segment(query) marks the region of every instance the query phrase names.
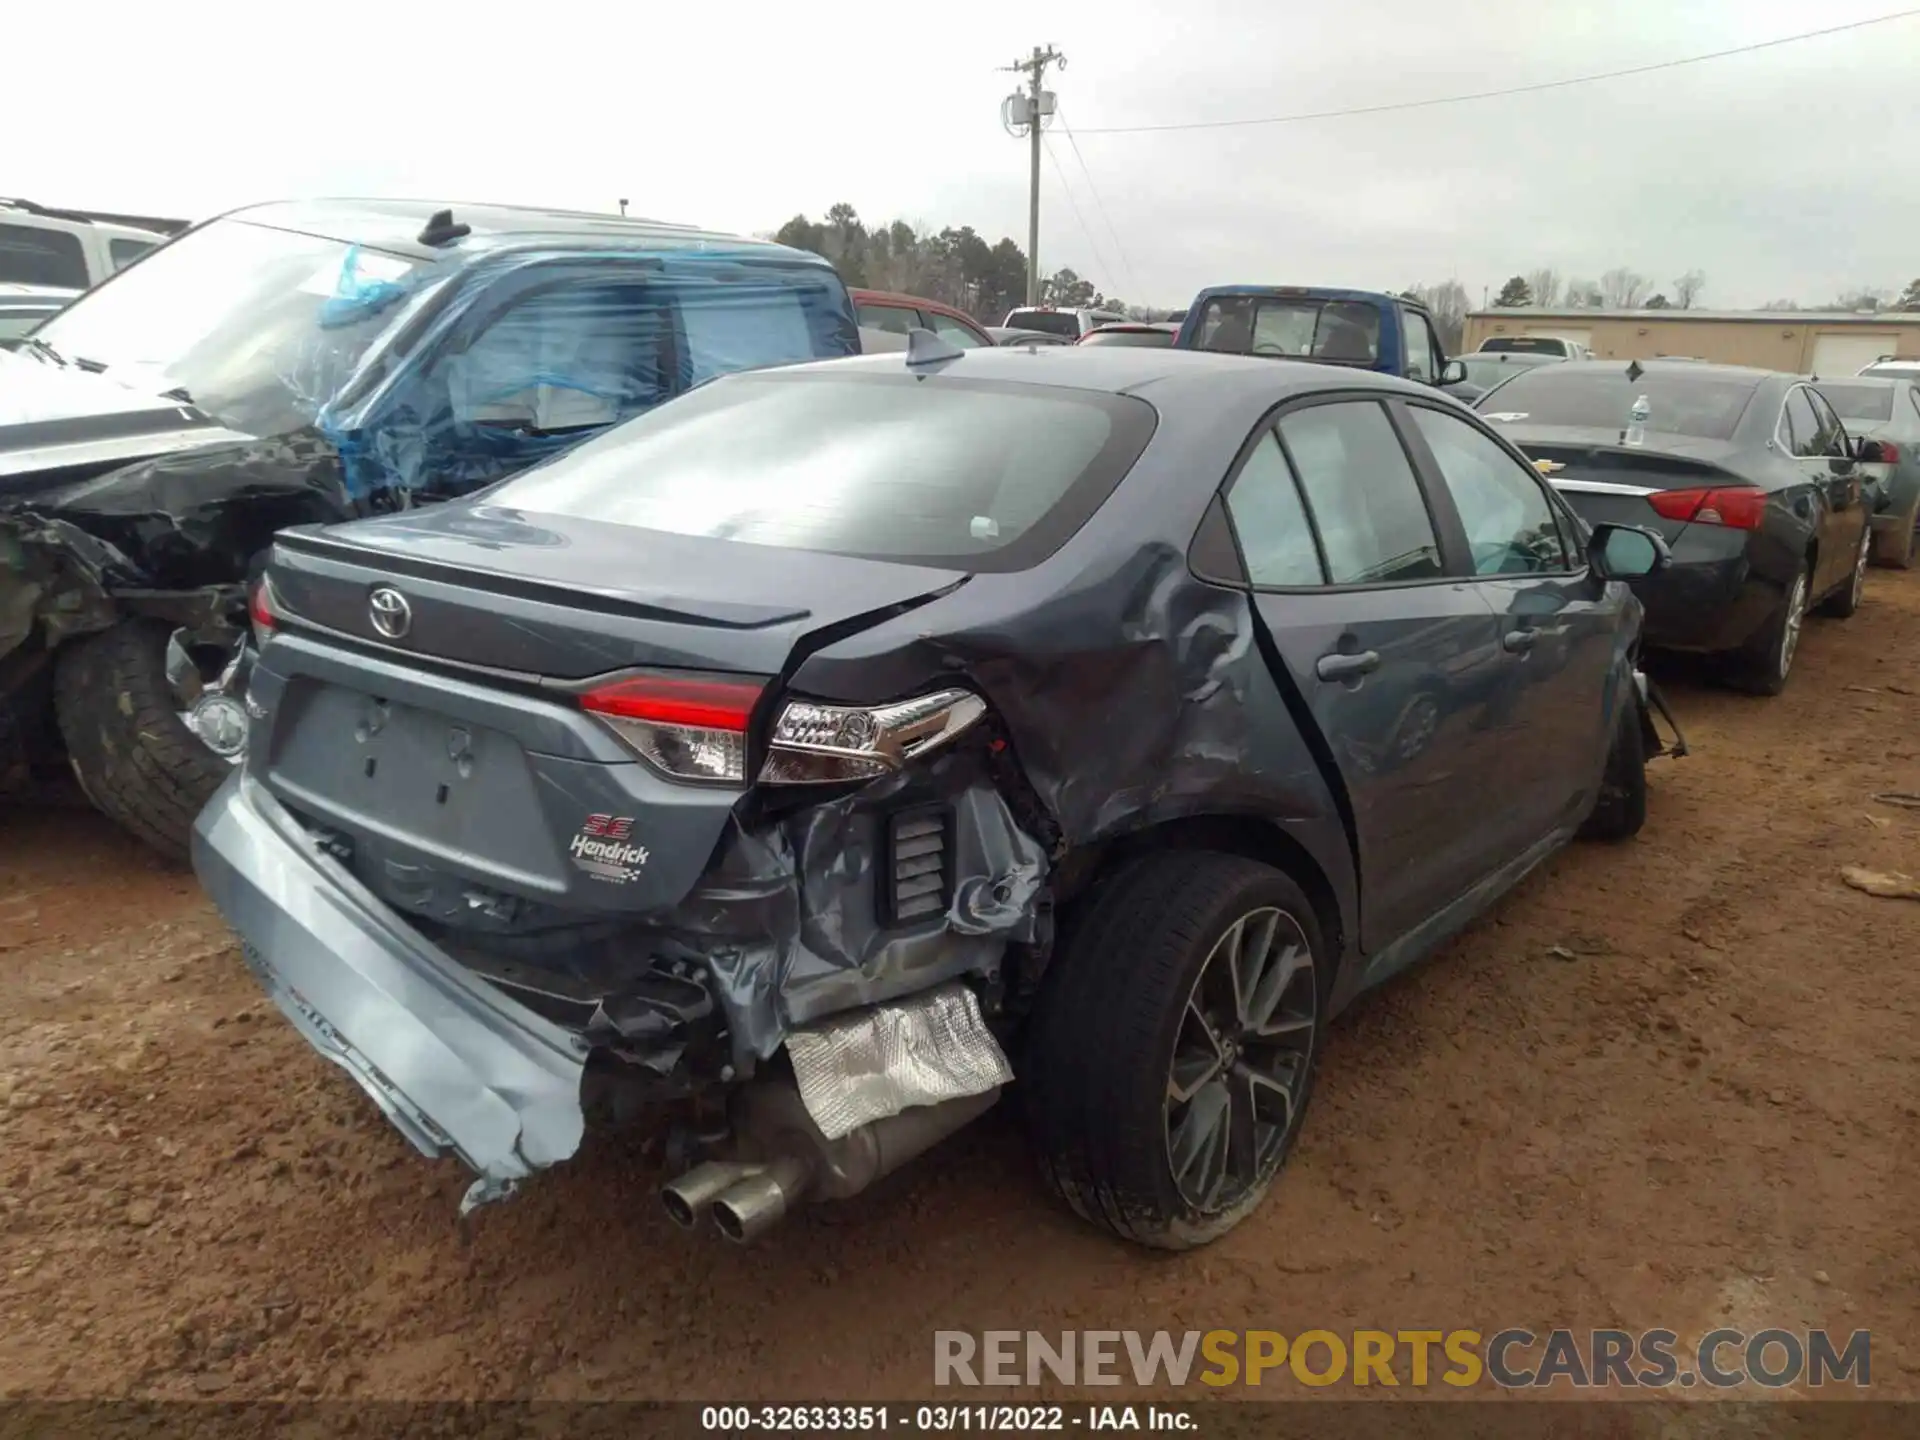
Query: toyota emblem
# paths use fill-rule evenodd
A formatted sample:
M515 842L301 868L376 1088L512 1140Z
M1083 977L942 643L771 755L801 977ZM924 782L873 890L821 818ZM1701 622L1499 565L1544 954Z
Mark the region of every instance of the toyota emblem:
M384 637L397 640L406 636L411 628L412 616L410 604L400 592L390 587L383 586L373 590L369 597L370 618L374 629Z

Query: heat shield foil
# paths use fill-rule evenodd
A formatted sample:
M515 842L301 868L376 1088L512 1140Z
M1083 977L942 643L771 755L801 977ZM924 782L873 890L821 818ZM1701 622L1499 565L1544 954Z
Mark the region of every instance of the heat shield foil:
M785 1042L808 1114L828 1139L837 1139L860 1127L913 1108L976 1095L1011 1082L1013 1074L1004 1052L985 1024L974 991L961 984L947 984L895 1003L871 1007L847 1017L792 1031Z

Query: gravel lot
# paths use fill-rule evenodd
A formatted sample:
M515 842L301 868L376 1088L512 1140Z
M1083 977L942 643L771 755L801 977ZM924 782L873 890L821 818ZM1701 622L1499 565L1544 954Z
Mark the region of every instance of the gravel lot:
M1920 973L1920 905L1843 887L1843 864L1920 874L1920 812L1874 803L1875 791L1920 791L1920 573L1875 572L1855 620L1810 623L1792 689L1770 702L1669 681L1696 754L1656 766L1649 828L1637 844L1568 850L1441 956L1362 1005L1335 1029L1300 1150L1273 1198L1224 1243L1190 1257L1143 1256L1080 1228L1045 1200L1012 1120L995 1117L846 1207L811 1212L751 1253L674 1230L660 1210L652 1139L607 1141L459 1231L460 1167L422 1163L346 1079L317 1059L259 995L191 876L168 871L89 812L0 812L0 1262L0 1392L17 1396L905 1398L928 1390L935 1328L1659 1327L1819 1325L1874 1331L1874 1392L1920 1398Z

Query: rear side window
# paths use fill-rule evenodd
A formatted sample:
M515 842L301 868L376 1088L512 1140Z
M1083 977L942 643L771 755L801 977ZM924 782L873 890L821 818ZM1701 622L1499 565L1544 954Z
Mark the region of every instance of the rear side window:
M870 304L862 304L855 307L859 326L905 335L912 329L921 327L923 322L917 310L897 306Z
M1022 569L1043 559L1089 518L1129 469L1152 434L1156 414L1143 400L1101 393L950 379L927 385L906 374L740 375L706 387L577 447L489 493L498 506L681 534L983 571Z
M1353 401L1317 405L1286 415L1277 426L1318 528L1330 581L1335 584L1378 584L1437 578L1444 574L1437 538L1412 466L1383 408L1378 403Z
M1818 391L1843 418L1871 423L1889 421L1893 416L1894 387L1888 385L1822 383Z
M1307 587L1325 584L1325 576L1300 494L1273 430L1264 430L1227 495L1228 510L1250 582L1259 586Z
M113 268L117 271L146 253L154 247L152 243L121 238L114 238L109 240L109 255Z
M29 226L0 224L0 281L77 289L88 288L89 278L83 249L78 237L62 231Z

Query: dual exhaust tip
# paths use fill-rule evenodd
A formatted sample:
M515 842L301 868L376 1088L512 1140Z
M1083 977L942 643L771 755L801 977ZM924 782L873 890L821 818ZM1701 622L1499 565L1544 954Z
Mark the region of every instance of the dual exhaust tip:
M766 1163L706 1162L663 1187L662 1198L669 1217L684 1229L696 1229L708 1218L724 1237L737 1244L750 1244L777 1226L787 1213L804 1201L811 1176L807 1162L797 1157L785 1157Z

